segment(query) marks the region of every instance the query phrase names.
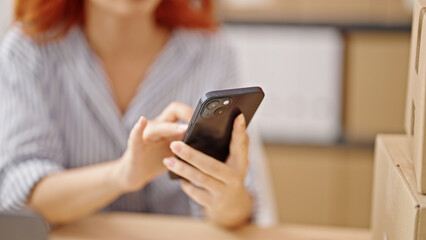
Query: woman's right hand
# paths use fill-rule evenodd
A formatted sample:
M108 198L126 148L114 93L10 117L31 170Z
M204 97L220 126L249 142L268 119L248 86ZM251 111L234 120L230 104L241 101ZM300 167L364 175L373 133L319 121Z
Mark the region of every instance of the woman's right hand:
M148 183L166 171L162 161L166 157L174 156L169 147L171 141L181 140L187 128L187 124L176 123L180 120L189 122L193 113L193 109L185 104L177 102L172 102L156 119L149 121L143 117L140 118L131 131L128 141L127 149L121 158L116 161L114 168L114 176L117 180L121 189L125 193L137 191L141 189Z

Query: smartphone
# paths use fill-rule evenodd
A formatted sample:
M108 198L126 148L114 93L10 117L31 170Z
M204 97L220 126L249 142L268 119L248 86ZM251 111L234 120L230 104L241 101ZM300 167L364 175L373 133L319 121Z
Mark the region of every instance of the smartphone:
M264 91L259 87L249 87L247 88L242 88L214 91L209 92L202 96L196 108L183 139L186 144L220 161L225 162L229 154L229 145L231 140L233 124L236 117L243 112L247 127L262 101L264 97ZM180 177L169 171L170 178L175 179L179 179Z

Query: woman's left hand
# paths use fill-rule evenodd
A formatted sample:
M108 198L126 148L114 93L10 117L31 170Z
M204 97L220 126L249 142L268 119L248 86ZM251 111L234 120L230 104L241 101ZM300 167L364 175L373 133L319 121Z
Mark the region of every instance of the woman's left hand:
M246 132L246 125L244 117L241 113L235 120L234 123L230 147L230 153L226 163L221 162L201 152L194 149L180 141L174 142L170 145L172 152L187 162L184 162L173 157L164 159L164 163L169 170L184 178L181 183L181 187L186 194L199 204L204 207L206 217L219 225L230 228L235 228L247 222L252 213L252 198L243 184L249 166L248 153L249 138Z

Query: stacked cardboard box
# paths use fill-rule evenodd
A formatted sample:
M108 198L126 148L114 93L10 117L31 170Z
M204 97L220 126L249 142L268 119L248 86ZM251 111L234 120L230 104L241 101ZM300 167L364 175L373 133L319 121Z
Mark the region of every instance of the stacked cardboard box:
M417 192L417 189L413 164L410 160L410 149L408 137L404 135L383 135L377 137L376 146L374 182L373 207L372 224L374 240L422 240L426 239L426 196Z
M362 147L334 146L309 146L274 144L267 144L266 152L272 180L273 180L279 218L280 222L314 225L331 225L336 226L370 228L371 206L373 171L373 160L374 156L373 149Z
M418 191L426 195L426 148L425 144L426 136L426 132L425 128L426 124L426 98L426 41L426 0L416 0L413 21L409 71L407 96L405 118L405 128L411 142L411 157L413 160L416 175Z
M404 134L404 117L406 97L406 90L408 70L410 46L410 32L406 31L351 31L346 34L346 42L344 87L343 122L343 134L346 141L353 143L373 143L376 135L382 132Z
M421 240L426 239L426 194L426 173L425 136L426 97L426 50L425 45L426 21L426 0L416 0L414 10L408 81L405 122L406 135L392 136L379 136L376 141L375 169L372 225L373 229L373 239L390 239Z

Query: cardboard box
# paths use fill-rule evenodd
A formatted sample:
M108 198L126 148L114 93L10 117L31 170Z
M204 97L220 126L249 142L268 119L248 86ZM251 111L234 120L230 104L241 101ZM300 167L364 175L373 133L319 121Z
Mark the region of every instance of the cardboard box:
M417 189L413 165L410 161L410 156L409 141L406 135L378 135L376 142L375 161L372 220L373 240L422 240L426 239L426 196L420 194L415 190Z
M288 145L268 144L265 148L274 188L280 222L289 223L342 226L343 227L355 227L370 228L373 173L373 163L374 155L373 148L367 147L325 146Z
M374 24L377 25L401 25L406 26L410 24L411 20L411 12L406 6L402 0L306 0L221 0L219 6L219 11L222 19L232 21L265 22L279 22L302 23L327 24L335 24L339 25L346 24L351 25L355 24L368 25Z
M347 33L346 42L345 73L343 114L343 133L346 141L360 143L373 143L376 135L381 132L392 133L404 133L404 118L410 42L410 32L368 31L352 31Z
M413 159L417 181L418 191L426 195L426 153L425 155L426 132L425 128L426 122L426 98L425 100L426 92L426 36L426 0L416 0L415 3L412 31L410 57L406 105L405 120L405 128L406 132L409 137L411 145L411 159Z

